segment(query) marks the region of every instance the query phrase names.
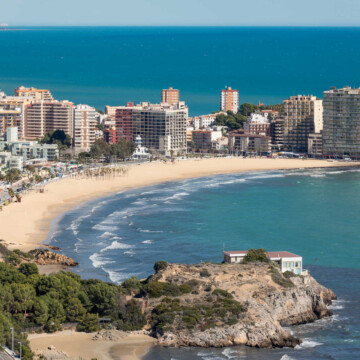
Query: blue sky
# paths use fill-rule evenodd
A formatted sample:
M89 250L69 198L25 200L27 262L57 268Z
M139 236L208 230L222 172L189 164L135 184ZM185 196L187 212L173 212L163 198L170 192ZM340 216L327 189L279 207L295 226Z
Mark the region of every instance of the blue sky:
M0 0L0 23L7 23L11 25L165 25L201 25L214 26L218 25L247 26L356 26L360 26L360 0L240 0Z

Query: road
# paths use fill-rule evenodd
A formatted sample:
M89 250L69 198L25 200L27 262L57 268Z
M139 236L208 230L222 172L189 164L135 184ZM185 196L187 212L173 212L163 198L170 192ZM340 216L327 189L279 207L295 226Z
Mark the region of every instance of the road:
M13 358L6 353L4 352L0 352L0 360L13 360Z

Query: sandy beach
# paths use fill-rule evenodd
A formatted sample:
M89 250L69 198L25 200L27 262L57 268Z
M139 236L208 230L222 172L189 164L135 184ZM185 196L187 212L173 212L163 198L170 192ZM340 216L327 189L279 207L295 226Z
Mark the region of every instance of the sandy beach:
M94 334L81 333L68 330L62 332L51 334L32 334L28 336L32 350L37 353L47 351L50 346L56 350L51 355L58 360L62 357L55 357L55 352L65 352L69 359L74 360L82 359L87 360L94 358L101 360L112 360L116 359L127 360L136 360L144 356L154 343L155 339L145 335L130 335L115 342L102 340L98 341L92 340ZM48 355L52 358L50 354Z
M24 251L28 251L37 247L47 238L52 221L58 217L65 211L87 200L105 196L115 192L158 183L218 174L252 171L259 171L304 168L320 168L342 166L359 166L359 163L330 162L322 160L250 158L220 158L218 159L210 159L179 161L172 163L163 163L157 162L138 165L129 165L129 170L127 175L101 179L67 178L48 184L43 193L33 191L24 196L21 203L14 203L4 208L0 215L0 238L12 249L18 248Z

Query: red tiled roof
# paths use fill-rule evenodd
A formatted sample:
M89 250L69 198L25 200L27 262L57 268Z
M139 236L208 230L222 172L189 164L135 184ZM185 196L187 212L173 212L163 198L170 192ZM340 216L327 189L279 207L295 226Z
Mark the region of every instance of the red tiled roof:
M294 257L301 257L298 255L294 254L287 251L277 251L273 252L268 252L267 255L270 258L278 258L289 257L287 258ZM248 251L224 251L224 254L231 255L246 255Z

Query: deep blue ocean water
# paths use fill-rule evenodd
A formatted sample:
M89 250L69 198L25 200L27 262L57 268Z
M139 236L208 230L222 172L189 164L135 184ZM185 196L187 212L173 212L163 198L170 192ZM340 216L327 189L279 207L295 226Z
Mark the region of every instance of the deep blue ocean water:
M292 170L221 175L161 184L119 193L83 204L65 213L54 226L48 240L53 244L61 247L63 253L73 258L81 264L73 271L85 278L97 278L118 283L131 276L146 277L150 275L155 261L164 260L171 262L191 263L205 261L222 262L222 250L237 250L263 247L270 251L287 250L303 256L305 265L320 283L333 289L340 299L333 306L334 316L311 324L293 327L292 331L306 340L298 349L262 350L239 347L228 349L163 349L155 348L146 356L146 360L165 359L203 359L295 360L308 359L360 359L360 169L314 169L310 170Z
M161 89L172 86L181 90L181 97L189 106L190 114L197 115L219 110L219 91L226 85L238 89L240 93L240 103L247 101L257 103L261 101L267 104L280 102L291 95L312 94L322 97L322 92L333 86L341 87L345 85L360 86L360 28L269 28L169 27L89 27L41 28L26 28L22 31L0 31L0 88L10 94L19 85L49 88L57 99L66 99L79 103L86 103L103 109L104 105L124 105L128 101L160 101Z

